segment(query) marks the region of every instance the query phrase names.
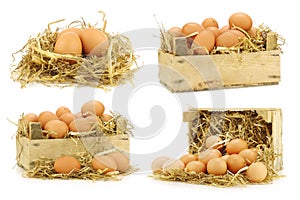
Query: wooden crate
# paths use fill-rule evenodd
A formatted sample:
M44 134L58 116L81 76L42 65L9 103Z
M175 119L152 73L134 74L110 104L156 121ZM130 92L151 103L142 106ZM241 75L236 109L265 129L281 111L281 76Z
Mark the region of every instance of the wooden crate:
M29 137L22 136L16 138L16 142L17 164L26 170L32 169L34 166L34 161L42 157L51 159L55 159L63 155L77 155L85 153L88 153L92 155L110 150L115 149L119 150L125 154L129 155L129 135L127 134L106 136L91 136L77 137L58 139L42 139L38 136L41 131L39 123L29 123Z
M160 82L167 87L170 91L175 92L197 91L204 90L228 88L278 84L280 81L280 50L276 49L277 39L273 34L268 36L267 43L267 50L253 53L234 53L214 55L181 55L179 49L179 56L175 47L174 53L170 53L161 49L158 51L159 73ZM175 43L171 46L176 46L176 41Z
M262 119L271 124L271 130L272 144L271 144L275 154L277 155L276 158L273 163L274 170L278 171L282 170L283 166L283 159L282 154L283 150L282 139L282 113L281 109L275 108L245 108L241 109L235 108L223 110L221 109L212 109L203 108L195 110L188 111L183 113L183 120L184 122L188 122L189 136L189 143L190 145L192 141L191 141L194 136L192 135L195 130L193 130L193 121L198 118L199 111L207 111L213 114L214 113L224 113L230 111L247 111L256 112L260 117L261 115ZM189 147L191 154L192 149L191 144ZM202 139L204 138L199 138Z

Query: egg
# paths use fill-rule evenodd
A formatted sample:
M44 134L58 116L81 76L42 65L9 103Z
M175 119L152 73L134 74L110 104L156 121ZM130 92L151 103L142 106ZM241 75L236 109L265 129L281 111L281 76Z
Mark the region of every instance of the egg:
M202 23L202 26L205 28L210 27L214 27L219 28L218 22L213 18L209 17L209 18L204 19Z
M116 171L117 169L117 164L115 160L111 157L104 155L97 155L99 156L95 156L92 160L92 165L93 169L98 170L105 170L106 173Z
M29 113L25 115L24 118L27 122L38 122L38 116L35 114L33 113Z
M70 109L64 106L59 107L56 111L56 113L55 113L58 118L62 116L63 114L67 113L71 113Z
M223 159L219 158L214 158L210 160L207 165L207 171L209 174L216 175L222 175L226 174L227 170L227 165L225 161Z
M247 178L252 182L256 182L258 183L264 181L267 176L268 173L267 168L262 162L255 162L250 165L247 170L246 173Z
M238 36L237 36L231 32L227 31L222 33L221 32L221 36L220 34L219 36L216 40L216 46L222 47L226 47L228 48L232 47L237 44L238 44L239 40L238 42Z
M168 32L171 36L176 37L182 37L185 35L182 33L182 29L179 27L173 27L169 29Z
M255 162L258 154L257 151L256 151L252 149L246 149L242 150L239 154L241 156L245 159L247 165L249 165L254 162Z
M86 102L81 108L81 112L84 117L88 116L89 115L94 115L101 116L103 113L105 109L104 105L99 101L95 100L93 100Z
M82 34L83 30L79 28L72 27L70 28L65 29L59 33L56 40L58 40L60 36L64 34L65 33L71 32L76 33L79 37L80 38Z
M59 121L60 120L64 122L68 125L72 122L75 118L74 114L70 113L66 113L64 114L59 117Z
M98 122L100 122L100 120L97 116L93 115L91 115L84 118L93 125L94 124Z
M231 155L226 154L227 155L223 155L223 156L219 158L223 159L226 163L228 159L228 157Z
M240 12L239 12L232 14L229 19L229 26L231 27L236 26L241 28L246 31L248 31L252 26L252 20L250 16L248 14Z
M190 23L186 23L182 28L182 33L185 35L189 35L193 33L197 33L195 32L199 33L204 30L204 27L201 25L197 23L191 22Z
M75 116L73 117L78 118L83 118L83 116L81 112L79 112L73 115Z
M243 157L237 154L232 154L228 157L227 162L226 160L228 170L232 172L232 173L236 173L241 169L246 166L246 163Z
M168 159L170 160L166 160L163 164L162 169L165 171L178 169L176 170L183 170L185 167L184 163L180 160L176 159Z
M49 121L58 119L58 117L53 113L49 111L43 111L45 112L41 112L38 117L38 122L40 122L42 130L43 129L44 129L45 126L48 121L49 123Z
M77 56L80 56L82 53L82 45L81 41L79 37L76 33L71 32L67 32L67 33L62 34L57 40L54 47L54 52L60 54L69 54Z
M227 25L223 26L223 27L219 29L221 34L229 30L230 30L230 26L228 25Z
M256 36L258 32L258 29L255 27L250 27L252 28L248 30L247 33L248 33L251 38L252 36L252 38Z
M205 173L206 171L206 166L203 162L199 161L192 161L188 163L185 168L186 171L189 172L202 173L200 172Z
M62 138L68 133L69 129L68 125L62 121L58 120L52 120L48 122L47 122L44 129L47 131L50 138Z
M220 151L216 149L210 149L205 151L204 151L199 154L198 160L202 161L203 163L207 165L207 164L209 161L210 160L214 158L218 158L222 156Z
M203 30L195 37L193 43L192 48L196 48L194 51L195 54L198 55L202 55L209 54L210 51L214 48L215 44L215 38L214 34L210 31L206 30ZM196 47L200 46L199 47L199 48Z
M77 132L83 132L90 131L92 127L93 123L92 123L84 118L75 118L69 125L69 127L70 131Z
M151 170L152 168L153 172L156 172L162 170L163 163L168 160L170 160L170 158L168 157L163 156L165 157L159 157L153 160L151 166Z
M214 35L215 36L215 40L221 33L221 32L218 28L214 27L207 27L205 30L211 31Z
M99 117L105 122L107 122L111 120L112 118L113 120L113 116L109 114L103 114Z
M226 147L226 151L229 155L232 154L238 154L243 150L248 148L248 145L246 141L242 139L238 138L234 138L236 139L233 139L228 143Z
M117 165L117 170L120 172L125 172L129 169L130 165L128 157L123 154L123 153L116 151L117 152L113 152L106 155L114 159Z
M82 46L83 44L83 50L85 54L90 55L101 56L105 54L109 46L109 42L108 38L106 34L100 30L93 27L89 27L84 30L81 36Z
M196 155L192 154L188 154L184 155L179 159L186 165L190 162L192 161L196 161L198 158Z
M72 173L76 173L80 170L81 166L79 161L75 158L71 156L63 156L58 158L57 158L54 163L54 170L58 173L67 174Z
M207 137L205 142L205 146L206 148L210 148L212 147L216 149L218 149L222 147L222 145L221 144L217 145L215 144L220 142L223 140L217 135L212 135L208 137Z

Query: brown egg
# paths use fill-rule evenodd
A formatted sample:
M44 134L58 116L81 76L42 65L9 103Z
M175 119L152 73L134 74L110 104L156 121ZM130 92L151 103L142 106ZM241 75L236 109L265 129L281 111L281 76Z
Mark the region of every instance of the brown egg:
M258 31L259 30L255 27L251 27L251 29L247 31L250 37L255 37Z
M77 118L73 120L69 125L70 131L77 132L83 132L90 131L92 127L93 123L90 122L84 118Z
M208 162L207 167L207 171L209 174L216 175L224 175L227 171L227 167L226 163L223 159L219 158L215 158L213 159L212 159Z
M223 159L226 163L228 159L228 158L230 155L226 154L227 155L224 155L220 158Z
M211 31L214 35L215 36L215 40L221 33L221 32L218 28L214 27L207 27L205 30Z
M62 156L64 157L57 158L55 161L54 166L54 170L58 173L66 174L73 173L77 173L80 169L81 168L80 163L76 158L69 156Z
M230 26L228 25L223 26L221 29L220 27L220 32L221 34L229 30L230 30Z
M204 151L199 154L198 160L202 161L203 163L207 165L207 164L209 161L210 160L214 158L218 158L222 156L220 151L216 149L212 149Z
M59 107L56 111L56 115L58 118L62 116L63 114L67 113L71 113L70 109L64 106Z
M79 28L72 27L70 28L65 29L59 33L56 40L58 40L60 36L64 34L65 33L71 32L76 33L79 37L80 38L82 34L83 30Z
M220 35L216 40L216 46L225 47L229 48L234 46L240 42L240 38L243 36L237 32L236 31L238 30L228 30Z
M211 18L207 18L203 20L202 25L204 28L210 27L214 27L219 28L218 22L213 18L209 17Z
M236 173L241 169L246 166L246 163L243 157L237 154L231 154L228 158L226 163L227 163L228 170L232 172L232 173Z
M165 171L172 170L176 169L183 170L185 167L184 163L180 160L174 159L170 159L168 160L163 163L162 169Z
M204 30L203 26L200 25L200 24L192 22L185 24L182 28L182 33L185 35L190 35L190 34L198 32L199 33Z
M67 32L69 33L62 34L57 40L54 47L54 51L55 53L64 54L69 54L78 56L82 54L82 45L81 41L79 37L76 33L71 32Z
M52 120L58 119L58 117L53 113L49 111L45 111L40 113L38 118L38 122L40 122L42 130L43 129L44 129L45 126L47 122L48 122Z
M186 171L189 172L202 173L200 172L205 173L206 171L206 166L203 162L199 161L192 161L188 163L185 168Z
M94 115L90 115L90 116L85 117L86 120L92 124L99 122L101 122L99 118L98 117Z
M196 155L192 154L188 154L184 155L179 159L186 165L190 162L192 161L196 161L198 158Z
M195 49L194 52L197 55L202 55L209 54L210 51L214 48L215 42L215 38L214 34L210 31L206 30L204 30L200 32L194 39L192 47L195 47L200 46L200 48Z
M123 153L116 151L117 152L113 152L106 155L114 159L117 165L117 170L120 172L125 172L129 169L130 165L128 157L123 154Z
M218 149L223 146L221 144L217 145L214 145L217 143L222 141L222 140L219 136L215 135L210 135L212 136L207 137L205 142L205 146L206 148L210 148L212 147L216 149Z
M81 36L82 43L83 47L83 50L85 54L90 55L101 56L105 54L109 46L109 42L108 38L106 34L100 30L92 27L89 27L84 30Z
M109 114L103 114L99 117L105 122L107 122L111 120L112 118L113 120L113 116Z
M238 30L228 30L231 32L236 35L240 38L242 38L246 37L244 33Z
M104 105L99 101L95 100L93 100L86 102L81 108L81 112L84 117L91 115L95 115L100 116L102 115L105 109Z
M77 118L83 118L83 116L81 112L79 112L75 114L74 117Z
M226 149L226 151L229 155L234 154L239 154L243 149L247 149L248 147L248 145L246 141L242 139L238 138L234 139L233 139L227 144Z
M163 163L168 160L170 160L170 158L168 157L159 157L155 159L154 159L151 165L151 170L152 168L153 172L156 172L162 170Z
M252 20L250 16L244 13L240 12L236 13L235 13L230 16L229 21L229 26L231 27L236 26L241 28L246 31L248 31L252 26Z
M169 29L168 32L168 33L174 37L182 37L185 35L182 33L182 29L179 27L173 27Z
M262 162L255 162L257 163L252 163L247 170L246 173L247 178L252 182L258 182L256 183L262 182L266 178L268 173L267 168Z
M33 113L29 113L25 115L24 118L27 122L38 122L38 116L35 114Z
M239 154L241 156L245 159L247 165L249 165L254 162L256 161L257 155L258 154L257 151L256 151L252 149L246 149L242 150Z
M68 125L64 122L59 120L52 120L48 122L47 122L44 129L47 131L50 138L62 138L68 133L69 129Z
M59 121L60 120L64 122L68 125L72 122L75 118L74 114L70 113L66 113L64 114L59 117Z
M111 157L104 155L98 155L100 156L95 156L92 160L92 165L93 169L98 170L107 170L104 172L112 172L117 170L117 164L115 160Z

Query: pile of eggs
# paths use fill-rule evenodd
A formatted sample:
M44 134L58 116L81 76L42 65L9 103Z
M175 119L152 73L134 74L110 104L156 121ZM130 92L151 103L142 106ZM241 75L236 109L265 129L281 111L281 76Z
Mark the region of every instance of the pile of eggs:
M107 35L102 31L98 29L93 27L89 27L84 29L76 28L68 28L59 33L56 39L54 49L54 53L63 54L70 54L76 56L81 56L82 54L100 56L104 55L109 45L109 41Z
M90 131L95 123L106 123L113 119L113 116L104 113L105 109L104 105L99 101L95 100L91 100L83 104L81 108L81 112L73 114L68 107L62 106L57 109L55 113L48 111L44 111L37 115L33 113L29 113L24 116L24 119L28 122L39 122L43 131L51 138L64 138L70 131L75 132L83 132Z
M261 162L256 162L258 153L255 148L248 148L248 144L245 140L238 138L233 139L228 142L225 147L223 144L224 143L220 137L216 135L212 135L207 138L205 142L206 150L202 151L198 155L192 154L188 154L184 155L178 159L174 159L166 157L160 157L155 159L152 163L152 168L153 172L162 171L166 171L174 169L183 170L187 172L200 173L205 173L218 176L219 175L223 175L229 172L232 174L240 173L246 169L246 175L249 181L254 182L262 182L267 176L267 167ZM225 154L223 156L221 152L223 148L225 150Z
M247 33L250 37L254 37L257 32L257 28L253 26L252 18L246 13L239 12L233 14L229 17L228 24L219 29L219 25L217 21L213 18L207 18L200 24L194 22L186 23L182 28L178 27L173 27L168 30L169 34L175 37L187 37L189 46L194 49L194 54L198 55L201 54L207 54L211 52L214 47L225 47L229 48L234 46L239 43L241 39L246 37L245 33ZM205 48L196 48L199 46L203 47Z
M101 171L101 173L105 174L111 172L126 172L129 168L130 166L128 157L126 156L122 153L118 151L114 151L116 152L112 152L105 155L97 155L92 158L90 165L91 168L97 171ZM80 171L81 167L81 165L78 159L72 156L64 156L57 158L54 163L54 169L56 173L65 174L76 173Z

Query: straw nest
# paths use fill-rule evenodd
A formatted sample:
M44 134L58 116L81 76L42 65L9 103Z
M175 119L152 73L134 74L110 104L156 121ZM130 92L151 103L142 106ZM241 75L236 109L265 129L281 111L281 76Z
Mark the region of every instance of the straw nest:
M268 26L262 24L257 27L257 31L254 36L250 36L247 32L242 29L238 27L233 27L233 29L238 30L244 33L246 37L242 38L239 43L234 46L229 48L225 47L217 47L215 46L213 50L208 54L212 55L221 54L240 53L245 52L245 53L265 51L268 50L268 34L272 34L272 39L271 43L272 47L272 50L280 50L281 46L285 44L285 40L282 36L277 33L272 31ZM162 24L160 28L161 36L161 49L167 52L176 54L174 45L179 45L175 48L180 49L180 54L187 55L193 55L194 49L185 47L189 45L187 45L187 38L188 38L197 34L197 32L187 36L179 37L174 37L165 29ZM198 48L196 44L194 48Z
M37 36L29 39L23 48L13 54L14 61L13 61L11 73L11 78L15 81L20 82L22 88L29 84L36 83L40 83L47 86L58 86L62 87L69 86L88 86L106 89L116 86L132 79L135 69L130 68L135 62L135 58L131 44L129 39L123 35L119 34L113 35L105 32L106 23L105 14L100 12L103 16L103 27L98 29L101 30L106 34L110 42L109 48L107 49L106 54L100 57L87 55L77 56L53 53L56 39L60 31L60 27L53 30L50 27L64 20L60 20L49 24L47 29L42 32L37 34ZM67 28L73 27L86 28L91 26L82 19L73 22L68 25ZM21 57L21 61L16 64L17 58Z
M131 166L127 171L121 173L117 171L113 172L106 172L106 170L94 170L92 166L92 159L94 155L99 153L93 151L93 149L87 149L85 153L79 152L74 155L67 155L77 158L81 165L81 169L76 173L62 174L55 172L54 167L55 159L48 158L44 157L34 160L34 166L31 170L26 170L24 174L25 177L47 179L83 179L96 181L97 180L121 180L123 177L136 171L136 168ZM92 131L76 133L74 132L70 132L64 137L74 140L75 143L77 143L79 139L84 145L86 137L95 137L95 145L99 145L99 142L105 146L101 147L104 151L100 154L105 154L116 150L114 146L107 140L107 136L118 135L131 135L132 126L125 118L117 114L112 113L113 117L110 121L104 122L95 123L91 130ZM23 113L17 124L18 128L16 138L18 142L21 137L29 137L29 124L24 118ZM21 150L18 154L16 159L18 164L22 166L20 158L23 150L23 146ZM44 135L45 133L44 139L48 139L48 138L47 133L43 131ZM54 139L49 139L50 140L56 140Z
M279 174L279 170L274 170L274 162L276 158L283 155L275 153L272 136L272 123L267 122L255 111L250 110L240 111L231 111L217 112L197 110L198 113L194 120L191 121L191 127L189 135L190 139L189 153L197 154L205 149L204 141L211 135L219 135L225 142L225 146L228 141L234 138L240 138L246 140L250 148L256 148L258 153L257 161L262 162L266 165L268 172L266 179L261 184L265 184L270 183L274 180L283 176ZM219 176L206 174L207 173L199 173L187 172L183 170L156 171L152 176L156 179L167 181L178 181L196 184L200 184L220 187L239 186L249 184L253 184L246 178L246 171L247 167L245 167L235 174L234 174L229 171L224 175ZM224 148L221 155L225 155L225 149Z

